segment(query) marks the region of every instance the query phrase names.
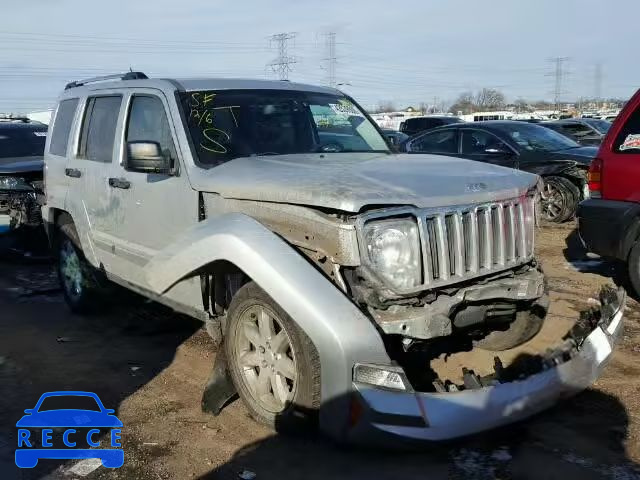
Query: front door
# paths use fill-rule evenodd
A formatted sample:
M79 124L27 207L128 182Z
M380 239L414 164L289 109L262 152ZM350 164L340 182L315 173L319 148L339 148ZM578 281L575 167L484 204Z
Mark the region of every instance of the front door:
M517 161L517 156L511 147L496 136L491 133L484 130L468 129L463 129L461 132L461 157L511 168L518 168Z
M111 213L114 219L114 251L117 263L112 273L132 283L145 288L144 267L158 252L169 245L198 221L198 194L191 187L187 177L174 126L180 119L171 118L167 100L162 92L154 89L131 89L125 99L126 105L119 161L115 163L108 180L115 205ZM169 158L174 167L171 172L153 173L138 171L128 165L127 142L154 142L159 145L163 156Z

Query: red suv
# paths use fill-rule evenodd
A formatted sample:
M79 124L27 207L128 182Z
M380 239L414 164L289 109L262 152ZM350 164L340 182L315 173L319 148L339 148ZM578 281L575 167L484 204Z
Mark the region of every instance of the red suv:
M580 204L577 212L580 235L585 245L589 250L602 256L627 261L630 280L636 292L640 294L640 89L631 99L618 116L602 142L598 154L591 164L589 171L589 179L590 199L584 201Z

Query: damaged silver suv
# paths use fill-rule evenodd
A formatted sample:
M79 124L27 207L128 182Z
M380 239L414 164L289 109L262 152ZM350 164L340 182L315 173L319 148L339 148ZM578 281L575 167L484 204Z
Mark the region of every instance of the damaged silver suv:
M46 205L42 208L50 241L56 253L61 284L69 307L78 313L96 309L113 282L206 322L208 331L221 345L216 366L232 383L212 382L214 393L232 385L256 420L279 427L318 426L333 437L354 441L390 437L435 440L470 434L526 417L591 384L609 358L622 325L623 293L603 289L600 310L586 313L554 349L534 357L524 370L497 361L494 373L480 376L468 364L460 381L439 376L432 363L444 354L475 349L502 351L529 341L542 327L548 305L544 277L534 257L535 204L538 176L454 157L393 154L381 132L353 99L334 89L277 81L218 79L166 80L133 73L70 83L61 96L47 142L45 157Z

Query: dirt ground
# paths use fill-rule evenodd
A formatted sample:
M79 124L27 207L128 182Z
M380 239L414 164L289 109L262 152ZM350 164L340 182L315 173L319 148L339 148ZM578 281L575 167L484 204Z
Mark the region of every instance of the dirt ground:
M31 264L15 261L0 261L0 479L62 479L83 478L98 479L225 479L248 478L253 471L258 479L384 479L388 478L473 479L640 479L640 305L633 299L628 300L625 335L601 379L589 390L527 421L493 432L409 453L344 448L319 437L291 437L280 435L253 422L240 402L234 402L217 418L200 411L201 394L216 355L207 335L196 322L170 314L158 306L140 301L130 306L114 305L108 313L89 318L71 315L63 302L50 264ZM15 424L25 408L32 408L42 393L56 390L83 390L96 392L107 408L113 408L124 425L122 431L125 465L116 471L100 467L86 474L87 462L42 460L34 470L19 470L12 459L17 440ZM559 227L542 227L538 233L538 248L552 293L551 314L536 342L543 342L575 320L579 310L590 306L602 283L618 281L613 265L586 257L576 239L572 223Z

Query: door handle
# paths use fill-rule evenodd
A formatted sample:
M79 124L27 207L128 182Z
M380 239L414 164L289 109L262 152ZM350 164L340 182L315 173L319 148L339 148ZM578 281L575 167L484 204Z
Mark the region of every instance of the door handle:
M119 178L109 178L108 180L109 186L113 188L128 189L131 187L131 183L125 179Z
M82 176L82 172L80 170L72 168L66 168L65 171L65 175L72 178L79 178Z

